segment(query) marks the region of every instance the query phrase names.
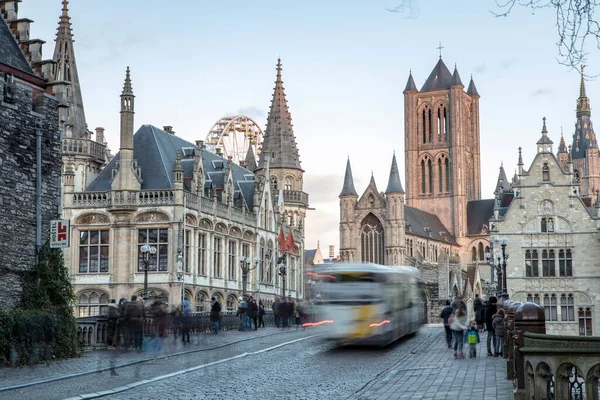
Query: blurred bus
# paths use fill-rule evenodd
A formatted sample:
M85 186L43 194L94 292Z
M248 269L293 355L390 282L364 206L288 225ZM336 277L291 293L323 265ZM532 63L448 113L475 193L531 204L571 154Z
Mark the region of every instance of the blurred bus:
M404 336L415 332L426 322L424 294L422 288L422 281L417 268L404 266L385 266L368 263L336 263L335 265L320 270L321 288L320 311L326 327L325 335L328 340L334 341L341 345L350 344L360 344L385 346Z

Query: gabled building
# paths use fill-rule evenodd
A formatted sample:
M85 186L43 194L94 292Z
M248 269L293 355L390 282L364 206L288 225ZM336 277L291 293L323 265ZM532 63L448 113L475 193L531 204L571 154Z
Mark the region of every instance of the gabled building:
M0 213L4 227L0 233L0 308L11 308L19 304L22 287L23 272L35 266L38 248L49 238L51 220L59 217L61 163L58 121L59 103L53 95L49 81L52 61L42 61L42 40L30 38L32 20L18 17L18 1L0 1Z
M598 307L600 284L600 272L596 264L600 254L598 247L600 239L600 201L591 208L577 192L581 181L576 178L572 153L568 153L565 161L553 154L553 141L549 138L545 118L541 137L537 143L537 152L527 170L524 165L519 148L518 176L513 180L512 188L514 197L508 204L498 197L491 223L490 235L494 241L503 238L507 239L505 253L509 255L506 279L509 297L518 302L532 301L544 307L546 316L546 329L549 334L596 336L600 330ZM561 140L561 151L565 141Z
M143 294L145 260L142 246L149 245L157 251L148 258L148 284L150 301L160 299L174 305L187 298L195 311L207 311L211 296L219 297L225 309L234 310L243 288L242 265L249 268L248 290L269 306L276 297L284 294L300 300L303 296L304 268L303 258L304 218L308 197L302 190L302 171L297 163L290 165L280 162L282 145L270 147L272 142L286 143L290 131L283 132L277 116L286 115L281 110L281 65L278 61L276 85L264 142L269 151L261 156L257 171L253 152L249 152L244 168L221 156L208 151L202 141L191 143L176 136L170 128L166 131L150 125L143 125L134 135L136 101L130 72L128 67L121 97L121 126L119 151L82 192L75 190L73 170L66 170L64 182L65 188L64 213L72 222L72 246L66 255L77 297L77 316L101 314L110 299ZM277 192L272 173L284 182L293 177L292 187L284 186ZM277 242L279 234L285 237L284 247ZM286 216L292 212L296 213L291 222Z

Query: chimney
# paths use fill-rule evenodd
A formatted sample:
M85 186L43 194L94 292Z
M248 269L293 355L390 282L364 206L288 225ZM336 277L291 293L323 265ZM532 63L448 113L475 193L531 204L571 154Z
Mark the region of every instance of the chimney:
M217 147L216 150L216 154L221 157L223 156L223 153L221 148L219 147Z
M203 148L204 150L204 141L202 140L198 140L195 142L197 147L202 150Z
M102 127L97 127L96 129L95 127L96 137L96 142L102 144L104 144L105 143L104 134L105 129Z
M330 259L334 259L335 257L335 249L334 245L330 245L329 248L329 257Z
M175 133L172 126L163 126L163 130L167 133L174 135Z
M4 7L4 10L3 10L6 17L6 22L10 22L17 19L18 17L18 6L17 1L7 1L3 3Z

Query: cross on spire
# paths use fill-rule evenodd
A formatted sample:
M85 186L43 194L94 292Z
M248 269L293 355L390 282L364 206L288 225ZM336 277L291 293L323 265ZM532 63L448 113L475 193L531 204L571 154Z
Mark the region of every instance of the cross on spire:
M436 49L440 50L439 51L439 57L441 60L442 56L442 50L444 47L443 48L442 44L440 40L439 45Z

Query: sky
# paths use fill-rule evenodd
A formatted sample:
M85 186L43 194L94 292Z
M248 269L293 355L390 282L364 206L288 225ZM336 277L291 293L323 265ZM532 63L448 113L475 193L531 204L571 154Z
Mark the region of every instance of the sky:
M347 157L351 161L356 188L360 196L365 190L372 172L380 191L385 191L394 150L405 186L403 92L410 70L419 89L438 61L440 40L443 60L451 72L455 63L465 86L472 75L480 95L482 197L492 198L501 161L511 177L517 162L517 147L522 146L526 168L534 156L544 116L556 152L562 128L568 145L571 141L575 122L575 106L579 91L579 73L557 62L555 15L552 10L529 10L517 7L508 18L496 18L490 11L498 10L494 0L413 0L413 6L404 14L387 11L407 0L307 0L300 1L182 0L170 3L163 0L72 0L69 6L88 128L104 127L109 146L116 154L119 144L119 102L126 66L130 66L136 102L135 130L144 124L171 125L177 135L189 141L204 140L211 126L225 115L249 115L264 129L274 86L277 57L282 58L284 83L305 176L304 191L309 194L311 208L306 219L306 249L315 248L319 239L325 255L328 244L339 248L339 199ZM52 58L55 33L61 11L61 0L26 0L19 4L19 17L32 19L31 37L45 40L44 57ZM598 50L588 56L586 72L593 76L600 73ZM600 83L593 79L586 84L592 107L600 98Z

